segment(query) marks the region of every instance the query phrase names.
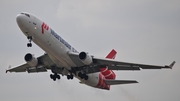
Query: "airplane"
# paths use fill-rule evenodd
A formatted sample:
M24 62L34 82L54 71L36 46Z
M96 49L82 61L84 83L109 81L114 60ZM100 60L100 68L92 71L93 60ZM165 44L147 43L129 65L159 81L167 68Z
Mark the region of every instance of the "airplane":
M64 76L68 76L67 77L68 80L72 79L75 77L80 80L80 84L85 84L89 86L97 88L106 90L110 90L110 85L127 84L138 83L137 81L133 80L116 80L116 74L112 70L116 70L138 71L142 69L172 69L172 68L175 63L175 61L174 61L169 65L161 66L141 64L118 61L114 60L116 56L117 52L113 49L106 57L107 58L99 58L89 54L89 53L84 51L80 52L79 52L60 36L51 28L44 22L39 19L33 15L29 13L25 12L22 13L18 14L16 18L17 23L20 29L27 38L29 42L27 43L27 47L32 47L32 41L45 51L45 54L36 58L33 54L29 53L27 53L24 57L26 63L23 64L19 66L13 68L9 68L6 72L25 72L32 73L47 72L47 70L51 70L53 74L50 74L50 78L56 81L56 80L61 78L60 75Z

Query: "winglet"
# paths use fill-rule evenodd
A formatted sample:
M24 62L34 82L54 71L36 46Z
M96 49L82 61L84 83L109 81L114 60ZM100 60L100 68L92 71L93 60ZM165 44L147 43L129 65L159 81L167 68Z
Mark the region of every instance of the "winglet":
M11 66L10 64L7 71L6 69L6 74L8 72L11 67Z
M172 69L172 68L176 62L174 61L168 66L164 66L171 69Z
M172 68L176 62L174 61L169 65L169 68L173 69Z

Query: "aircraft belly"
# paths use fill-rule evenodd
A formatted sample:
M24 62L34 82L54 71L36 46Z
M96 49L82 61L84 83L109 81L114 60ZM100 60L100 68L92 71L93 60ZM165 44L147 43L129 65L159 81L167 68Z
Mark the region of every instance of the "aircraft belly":
M51 48L50 54L58 60L61 65L62 63L64 68L65 66L67 69L71 69L71 67L75 67L76 65L67 57L69 57L67 53L68 53L69 50L61 43L57 40L55 39L49 39L52 40L56 40L53 42L52 43L50 47L51 47L50 50ZM53 38L52 36L51 38Z

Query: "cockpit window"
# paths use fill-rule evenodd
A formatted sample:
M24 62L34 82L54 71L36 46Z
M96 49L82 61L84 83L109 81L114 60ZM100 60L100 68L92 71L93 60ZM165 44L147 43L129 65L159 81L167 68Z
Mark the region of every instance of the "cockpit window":
M30 18L30 15L26 13L20 13L24 15L25 15Z

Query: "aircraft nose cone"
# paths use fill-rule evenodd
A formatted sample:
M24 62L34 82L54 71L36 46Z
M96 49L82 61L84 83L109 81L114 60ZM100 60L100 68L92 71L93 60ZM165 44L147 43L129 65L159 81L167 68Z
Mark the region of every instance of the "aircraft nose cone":
M16 18L16 20L18 24L18 25L22 22L23 16L20 14L18 14Z
M19 27L23 32L27 32L28 28L29 28L28 23L29 20L28 20L26 16L22 14L18 14L16 18L17 24Z

